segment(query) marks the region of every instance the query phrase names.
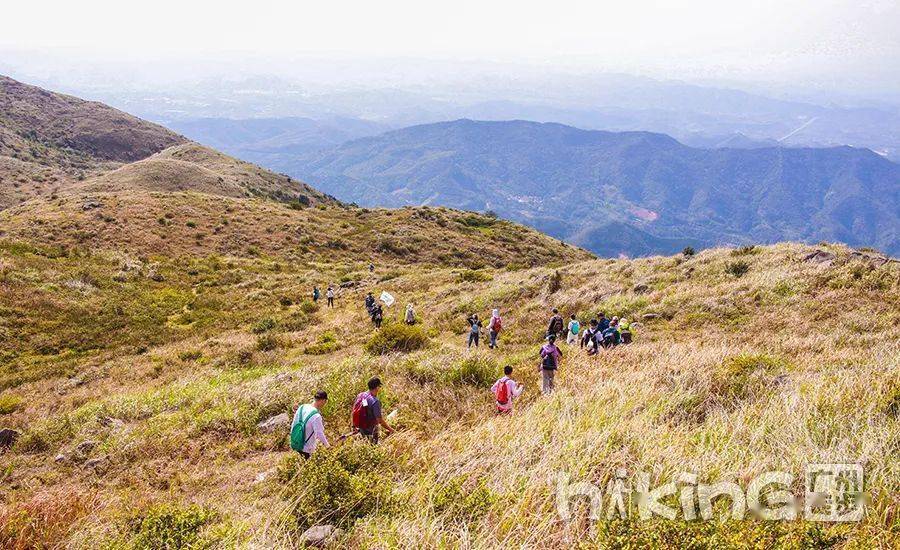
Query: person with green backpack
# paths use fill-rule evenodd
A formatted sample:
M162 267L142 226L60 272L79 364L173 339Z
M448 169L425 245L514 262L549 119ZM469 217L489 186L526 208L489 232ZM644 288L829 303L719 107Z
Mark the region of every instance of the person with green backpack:
M318 391L315 395L312 403L303 404L297 409L292 422L290 436L290 442L291 448L301 454L305 459L309 459L311 455L315 450L319 441L328 448L329 443L325 435L323 418L320 411L327 401L328 397L326 391Z
M572 314L569 321L567 331L567 336L566 341L568 345L571 345L578 341L580 330L580 324L575 315L576 314Z

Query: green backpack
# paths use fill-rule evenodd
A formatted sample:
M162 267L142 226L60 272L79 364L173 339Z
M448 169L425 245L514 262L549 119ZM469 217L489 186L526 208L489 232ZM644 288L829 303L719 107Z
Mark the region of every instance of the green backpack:
M306 437L306 427L310 419L320 412L316 408L310 405L302 405L297 413L298 420L292 427L290 437L290 445L292 449L298 452L302 452L306 444L314 434L312 433ZM311 409L305 417L300 416L304 408L308 406Z

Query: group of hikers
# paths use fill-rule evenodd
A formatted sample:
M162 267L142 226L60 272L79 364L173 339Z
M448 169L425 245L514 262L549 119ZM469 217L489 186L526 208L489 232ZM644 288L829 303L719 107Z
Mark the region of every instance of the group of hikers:
M290 432L290 447L308 460L320 443L327 448L330 444L325 434L324 423L321 413L322 408L326 405L328 398L327 392L319 390L314 396L312 402L301 405L294 414ZM351 413L351 431L339 437L339 441L358 434L374 444L378 443L381 428L388 434L395 431L383 417L381 401L377 398L383 384L377 376L368 381L367 390L357 395Z
M326 290L325 294L327 302L327 306L333 308L334 306L335 291L333 286L329 285ZM320 290L318 286L314 286L312 295L314 303L317 303L321 296Z

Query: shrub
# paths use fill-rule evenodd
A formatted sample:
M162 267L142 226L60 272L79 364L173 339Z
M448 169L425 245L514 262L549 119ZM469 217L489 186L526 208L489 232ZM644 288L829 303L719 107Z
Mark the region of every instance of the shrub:
M284 493L291 506L291 512L301 530L315 524L327 522L348 525L358 519L390 505L393 488L392 480L383 473L387 460L380 448L359 441L354 444L347 444L336 447L319 449L309 460L303 460L296 456L291 456L280 465L278 477L286 485Z
M444 380L448 383L469 385L479 387L490 387L492 384L499 370L498 364L492 359L482 356L471 356L465 358L452 366L444 372Z
M742 354L725 359L715 370L711 382L711 390L713 394L728 400L743 400L754 396L770 386L772 375L777 372L784 370L785 366L784 362L777 358L764 354Z
M438 486L431 497L432 505L436 513L445 515L456 521L471 521L483 515L495 501L496 497L481 478L476 483L465 483L471 476L458 476Z
M688 257L692 256L696 254L696 252L694 248L690 246L686 246L682 251L682 254L687 257Z
M216 518L215 512L193 505L185 507L169 504L164 504L153 507L141 514L130 518L127 522L128 530L133 534L132 545L136 548L140 548L165 550L186 549L194 547L200 539L200 530Z
M310 300L303 300L299 305L299 310L306 314L310 314L314 313L320 309L318 305Z
M311 355L320 355L330 353L340 348L335 334L330 331L326 331L319 336L316 343L304 348L304 354Z
M555 271L550 277L548 281L548 294L553 294L558 291L562 288L562 277L559 271Z
M736 261L732 262L728 262L725 267L725 272L737 278L741 277L748 272L750 267L748 263L744 261Z
M23 399L19 396L8 394L0 395L0 415L10 414L16 410L21 406Z
M271 318L263 318L257 322L251 327L251 331L255 334L261 334L269 331L275 328L276 324L277 324L275 320Z
M457 282L487 282L493 279L491 275L481 270L474 270L468 269L459 273L457 277Z
M189 350L183 351L178 354L179 359L184 362L191 362L199 360L202 356L202 351L198 349L193 350Z
M409 325L396 323L385 325L382 329L372 334L365 346L366 350L373 355L382 355L391 352L409 352L424 348L428 343L428 337L421 325Z
M741 256L754 254L758 251L755 245L746 245L732 251L731 254L733 256Z
M269 334L259 336L256 343L256 348L260 351L272 351L278 348L281 344L277 337Z

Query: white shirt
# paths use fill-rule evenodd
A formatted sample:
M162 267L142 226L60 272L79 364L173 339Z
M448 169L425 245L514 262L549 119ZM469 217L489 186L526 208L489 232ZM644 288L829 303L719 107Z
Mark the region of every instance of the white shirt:
M317 412L308 420L306 427L306 441L303 448L303 452L310 454L314 453L319 440L326 445L329 444L324 432L324 422L321 414ZM310 404L306 404L298 408L297 414L303 413L303 417L310 412L307 407L314 407ZM303 421L301 416L298 421ZM310 430L312 430L312 435L309 435Z
M515 382L510 378L505 376L495 382L491 389L491 390L496 397L496 395L501 383L506 383L509 397L507 404L496 403L499 410L506 411L512 410L513 403L513 399L518 397L523 390L523 386L517 386Z

